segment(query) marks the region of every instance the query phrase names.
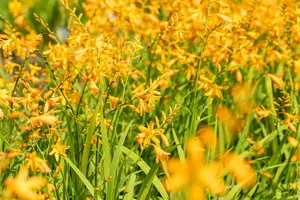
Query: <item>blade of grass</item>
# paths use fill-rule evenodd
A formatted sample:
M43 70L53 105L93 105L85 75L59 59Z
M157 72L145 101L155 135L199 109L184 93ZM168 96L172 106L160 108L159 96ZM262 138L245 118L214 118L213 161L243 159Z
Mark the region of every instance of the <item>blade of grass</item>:
M96 118L98 113L101 112L101 97L99 101L97 104L96 108L89 125L87 129L86 138L83 152L81 166L80 168L84 176L88 175L87 174L87 166L88 166L90 150L92 137L94 130L96 126Z
M85 176L73 163L69 158L65 157L64 159L75 172L82 181L92 195L93 197L94 195L94 188ZM98 199L101 199L99 196Z
M137 163L138 166L142 169L145 174L148 174L151 168L147 165L147 163L143 161L140 157L129 149L123 146L122 147L122 152L127 155L130 159ZM170 199L169 198L168 193L166 191L163 185L160 180L159 180L157 176L154 176L153 183L153 184L161 195L164 200Z
M128 193L125 195L124 200L132 200L134 196L134 188L136 179L136 175L135 174L131 174L129 179L128 184L126 189Z
M115 196L115 194L114 189L118 189L115 186L117 178L117 170L119 166L118 167L119 160L121 153L121 149L124 143L126 137L128 133L132 123L132 121L131 121L125 130L121 135L121 137L117 147L114 153L114 157L112 163L112 165L110 169L110 175L112 178L110 182L108 183L107 192L107 199L110 200L114 200Z
M101 103L104 101L101 101L100 106L100 116L101 128L102 142L104 161L104 173L105 179L109 178L109 176L111 165L111 159L110 146L107 134L107 129L104 124L104 117L103 106L105 106Z
M172 128L172 132L173 136L177 149L180 161L185 161L185 155L183 149L180 144L176 133L174 129L175 128Z
M157 164L155 163L152 167L151 169L144 180L144 181L139 191L138 195L137 200L145 200L147 197L151 187L153 183L153 180L159 168L159 164Z

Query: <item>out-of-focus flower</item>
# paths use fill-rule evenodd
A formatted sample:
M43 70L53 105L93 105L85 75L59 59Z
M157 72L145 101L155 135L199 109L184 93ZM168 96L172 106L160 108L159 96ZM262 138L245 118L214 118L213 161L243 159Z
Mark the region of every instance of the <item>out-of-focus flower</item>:
M283 75L277 76L269 73L268 75L271 79L272 81L275 85L275 87L283 87L284 85L284 83L282 79Z
M214 133L213 129L211 127L207 126L202 126L204 127L200 127L198 131L197 131L200 137L201 142L205 145L206 148L212 148L212 149L216 148L218 141L216 135Z
M8 197L11 197L16 196L20 199L27 200L35 200L39 198L38 196L39 196L36 192L36 190L38 190L45 186L46 182L45 178L41 177L34 177L28 178L28 168L23 166L20 170L18 174L18 175L13 178L11 177L6 179L5 182L6 190Z
M90 87L93 94L96 95L99 90L99 89L95 82L94 81L90 81Z
M293 137L292 136L288 136L288 140L289 144L293 147L297 147L299 143L300 142Z
M294 154L291 159L291 162L294 162L300 159L300 148L298 148Z
M56 189L54 185L50 183L48 183L47 186L49 192L52 192Z
M31 116L30 121L32 125L32 126L37 127L41 127L43 125L48 125L52 126L57 124L58 122L58 121L57 117L49 114L44 114L36 117L32 117Z
M0 119L1 121L4 117L4 114L1 108L0 109Z
M8 153L2 152L0 152L0 172L1 174L2 170L6 168L9 164L12 158L13 158L21 154L19 150L15 149L10 150Z
M229 123L231 122L233 118L231 110L225 106L220 106L220 107L216 109L216 113L218 121L220 121L222 123L227 124L225 123Z
M242 157L234 153L227 153L223 158L225 168L226 168L231 172L235 179L237 183L241 183L244 188L251 188L254 184L256 179L256 175L254 171L248 163L246 163Z
M116 108L118 103L120 100L120 98L116 97L110 95L109 98L110 104L112 109L115 109Z
M6 153L2 152L0 152L0 173L1 173L3 169L7 167L9 165L10 159L8 158Z
M250 84L242 83L244 84L235 84L231 89L231 95L232 97L235 102L239 103L248 99L251 97L253 90Z
M213 162L205 165L205 158L203 146L199 138L194 138L190 138L187 145L187 154L188 154L186 162L181 162L177 159L172 159L167 162L167 167L170 175L171 176L164 180L164 184L167 191L177 191L181 189L188 184L190 189L189 192L189 199L193 200L200 199L204 199L205 195L205 189L207 189L211 192L216 195L223 195L227 189L224 181L222 178L223 167L221 162Z
M10 114L9 115L8 117L12 120L25 115L23 114L25 113L19 112L21 111L17 111L15 112L14 112Z
M196 175L198 180L200 184L209 189L213 194L220 195L224 195L227 189L227 187L225 184L224 180L222 179L223 167L221 163L219 162L213 162L206 165L202 168L199 171Z

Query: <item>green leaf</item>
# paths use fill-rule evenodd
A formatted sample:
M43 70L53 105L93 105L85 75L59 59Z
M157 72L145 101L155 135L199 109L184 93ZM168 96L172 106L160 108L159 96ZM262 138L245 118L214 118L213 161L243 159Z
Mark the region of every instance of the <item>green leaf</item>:
M119 160L121 153L121 149L124 143L126 137L128 133L132 123L132 121L131 121L125 130L122 134L120 140L116 149L114 153L114 157L112 163L112 165L110 169L110 175L112 178L110 182L108 183L107 192L107 199L110 200L114 200L115 198L115 191L114 193L115 184L117 180L117 172L119 165L118 167Z
M99 101L102 101L101 98L100 98L97 104L96 108L89 125L87 129L86 136L86 138L83 153L81 166L81 170L85 177L87 173L87 168L89 160L89 156L90 152L91 142L94 130L96 126L96 118L98 113L102 111L101 106L102 102ZM103 124L102 121L101 123Z
M151 168L147 165L147 163L143 161L140 157L129 149L123 146L122 147L122 152L127 155L130 159L137 163L137 164L142 170L145 174L148 174ZM155 187L161 195L164 200L170 199L169 198L168 193L166 191L163 185L160 180L159 180L157 176L154 176L153 181L154 182L152 182Z
M126 188L126 189L128 193L125 195L124 200L132 200L134 196L134 188L135 184L136 176L135 174L131 174L129 179L128 184Z
M84 175L74 164L69 158L65 157L64 159L75 172L79 177L90 192L92 195L93 197L94 195L94 188L87 178ZM99 197L97 198L101 200L101 198Z
M185 161L185 154L183 150L183 149L180 144L176 133L174 129L172 127L172 132L173 136L177 149L180 160L181 161Z
M144 181L143 182L143 183L138 194L137 200L145 200L149 192L152 185L153 180L159 168L159 164L154 164L150 171L147 175Z

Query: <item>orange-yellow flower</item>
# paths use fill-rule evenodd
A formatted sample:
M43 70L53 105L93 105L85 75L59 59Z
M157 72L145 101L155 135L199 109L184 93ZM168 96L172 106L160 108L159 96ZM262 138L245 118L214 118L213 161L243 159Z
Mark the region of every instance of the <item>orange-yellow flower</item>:
M152 145L154 144L150 145L153 146L156 156L156 163L158 163L159 159L161 162L165 162L169 157L170 153L166 152L156 145Z
M223 157L224 161L224 166L230 171L237 182L238 183L242 183L243 187L245 188L249 188L253 186L255 182L256 178L256 175L254 171L248 163L246 163L242 157L234 153L228 153Z
M4 117L4 114L1 108L0 109L0 119L1 121Z
M18 175L13 178L11 177L6 179L5 182L6 190L9 198L10 197L16 196L20 199L25 200L34 200L38 199L38 195L35 190L38 190L45 186L46 182L45 178L41 177L35 177L27 178L28 176L28 168L23 166L20 170L18 174Z
M222 171L222 163L216 162L205 164L205 158L203 146L199 138L194 137L188 140L187 149L187 154L188 154L186 162L181 162L177 159L172 159L167 162L167 167L170 175L171 176L164 180L164 184L167 191L177 191L183 188L187 183L190 187L189 192L189 198L192 200L200 199L204 199L205 195L205 188L209 189L212 193L218 195L222 195L226 191L226 187L225 182L221 179ZM198 190L198 196L196 190Z
M216 148L216 146L218 142L216 135L214 133L213 129L211 127L207 126L202 126L204 127L199 127L201 128L197 131L200 137L201 142L205 145L206 148Z
M42 159L36 155L36 152L31 152L33 153L29 153L28 158L28 160L26 164L26 167L30 167L33 172L36 172L38 168L41 172L46 173L50 173L51 171L51 170L48 165L47 166L46 160Z
M147 127L143 126L138 126L139 131L142 131L136 136L136 140L140 145L141 149L143 149L147 147L151 144L152 140L155 144L160 144L160 141L157 136L160 136L165 146L169 146L168 140L164 134L164 130L159 128L157 129L154 128L154 123L152 120Z
M49 114L44 114L36 117L32 117L31 116L30 121L32 125L32 126L37 127L41 127L43 125L50 125L52 126L57 124L58 122L58 121L57 117Z
M271 113L271 115L275 115L271 110L267 110L264 106L261 106L261 109L260 107L255 109L257 114L259 117L258 121L259 120L263 119L261 118L265 118L268 117Z
M210 163L201 168L197 174L197 178L202 186L206 187L207 188L214 194L219 195L223 195L227 189L226 185L224 181L221 177L222 176L223 168L222 164L219 162L213 162L211 163Z
M57 140L56 144L54 145L52 145L52 149L54 149L48 154L50 155L54 155L57 162L58 160L59 162L59 157L60 155L64 157L68 157L67 156L65 152L68 148L69 149L70 146L63 146L60 144L61 140L60 136Z
M299 143L298 140L297 140L293 137L292 136L288 136L288 141L291 146L296 147L297 147Z
M24 113L20 112L21 111L17 111L15 112L14 112L8 115L10 116L8 116L11 120L14 119L15 119L19 117L24 116Z

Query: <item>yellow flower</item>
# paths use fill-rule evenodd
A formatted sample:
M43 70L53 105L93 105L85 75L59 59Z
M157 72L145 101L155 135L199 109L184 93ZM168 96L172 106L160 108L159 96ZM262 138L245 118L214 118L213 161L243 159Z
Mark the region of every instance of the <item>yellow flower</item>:
M223 157L225 166L233 175L237 182L238 183L242 183L242 186L245 188L251 188L254 184L256 179L256 175L254 171L248 163L246 163L242 157L234 153L228 153Z
M298 140L297 140L293 137L292 136L288 136L288 140L289 144L293 147L297 147L299 143Z
M223 96L221 90L226 90L230 87L228 86L219 86L215 84L211 84L210 87L210 88L207 92L206 91L204 95L207 96L211 96L213 99L216 95L219 99L223 99Z
M24 114L24 113L17 111L15 112L14 112L10 114L9 115L8 117L12 120L25 115Z
M99 90L98 86L96 84L92 79L90 82L91 93L92 92L95 96Z
M230 109L225 106L220 106L222 107L217 108L216 112L217 118L220 122L225 124L230 123L233 119L232 113Z
M67 157L66 153L64 152L68 149L69 149L70 146L63 146L60 144L61 140L60 136L57 140L56 144L54 145L52 145L53 150L49 153L49 155L53 155L54 154L56 161L59 161L59 155L64 156L62 157Z
M33 172L36 172L38 168L42 173L51 173L51 169L49 167L46 162L46 160L42 159L36 155L36 152L31 152L33 153L29 153L28 160L26 164L26 167L30 167Z
M0 173L1 173L3 169L7 167L9 164L10 160L7 155L6 153L2 152L0 152Z
M260 107L262 108L256 108L256 112L259 117L258 121L259 120L262 120L260 119L265 118L269 116L270 114L275 115L272 111L268 110L263 106Z
M12 149L11 151L7 153L3 152L0 152L0 173L1 173L3 169L7 167L9 164L11 159L21 154L20 151L16 149Z
M23 8L24 8L22 4L22 3L17 0L14 0L10 2L9 1L8 6L9 10L15 18L16 17L19 16L23 14Z
M46 183L46 182L45 178L41 177L35 177L27 178L28 174L28 168L22 166L17 176L13 178L11 177L6 179L5 182L6 190L9 197L17 196L19 199L26 200L34 200L38 199L38 195L35 190L38 190L43 187Z
M170 159L169 161L168 159L167 165L168 171L170 175L171 176L164 180L164 185L167 191L177 191L183 188L190 180L189 174L188 171L189 171L188 167L188 163L183 163L178 159Z
M1 108L0 109L0 119L1 121L4 117L4 114Z
M222 195L226 191L226 187L225 182L221 179L222 171L222 165L220 162L216 162L210 163L205 165L205 158L203 146L199 138L194 137L188 140L187 149L188 158L187 156L187 162L181 162L177 159L172 159L167 162L167 167L170 175L171 176L164 180L164 184L167 191L177 191L183 188L187 184L190 186L189 191L189 198L192 200L200 199L204 199L205 195L205 188L209 189L212 193L218 195ZM197 196L197 189L199 194Z
M287 129L288 127L291 131L295 132L297 131L296 128L293 123L294 123L298 120L300 119L300 116L295 116L286 112L282 113L285 115L286 119L284 121L285 125L286 123Z
M159 159L161 162L165 162L169 157L170 153L164 151L159 147L156 145L152 145L154 144L150 145L153 146L156 156L156 163L158 163Z
M298 148L294 154L291 159L291 162L294 162L298 160L299 158L300 160L300 148Z
M223 167L221 163L217 162L212 162L214 163L210 163L201 168L197 174L197 178L202 186L206 187L207 188L214 194L219 195L223 195L227 189L227 188L224 181L221 177L222 175Z
M115 109L116 108L118 103L120 100L120 98L116 97L110 95L109 98L110 104L112 109Z
M164 130L159 128L158 129L154 129L154 123L152 120L147 127L142 126L138 126L139 131L142 131L136 136L136 140L140 145L141 149L143 149L149 146L149 144L150 146L152 141L156 144L160 144L160 141L157 136L160 136L165 146L169 147L169 143L165 135L164 134Z
M58 121L57 117L49 114L44 114L36 117L32 117L31 116L30 121L32 125L32 126L37 127L41 127L43 125L50 125L52 126L57 124L58 122Z
M206 148L214 148L212 149L216 148L216 146L218 142L218 140L212 128L208 126L202 126L204 127L199 127L201 128L197 131L200 137L201 142L205 145Z
M284 83L282 79L282 75L278 76L268 73L267 75L269 76L276 87L283 87L284 85Z

